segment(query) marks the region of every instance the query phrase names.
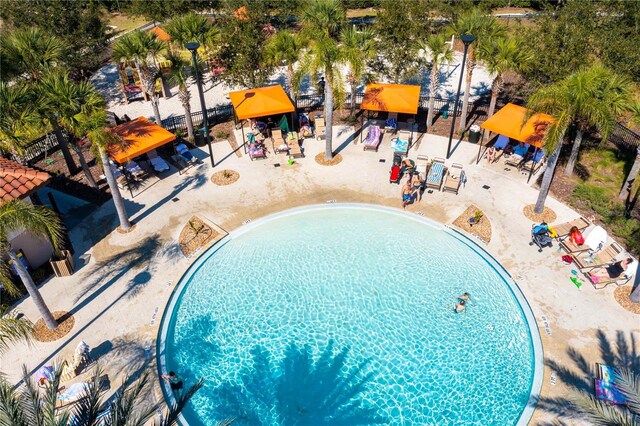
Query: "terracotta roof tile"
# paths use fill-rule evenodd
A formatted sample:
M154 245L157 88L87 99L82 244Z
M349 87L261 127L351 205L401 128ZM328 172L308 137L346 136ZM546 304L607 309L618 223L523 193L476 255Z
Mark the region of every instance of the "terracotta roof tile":
M48 173L39 171L19 164L10 160L0 157L0 203L23 198L30 194L44 185L51 177Z

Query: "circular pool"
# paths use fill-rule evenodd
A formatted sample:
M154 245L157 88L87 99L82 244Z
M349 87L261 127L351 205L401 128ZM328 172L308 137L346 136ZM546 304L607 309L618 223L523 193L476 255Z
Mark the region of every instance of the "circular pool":
M459 233L419 217L384 208L349 205L326 205L288 211L242 227L207 252L187 271L165 310L158 346L160 372L175 370L188 385L201 377L206 380L184 412L182 421L190 425L216 425L219 420L234 418L234 425L347 424L448 425L525 424L532 412L530 402L540 387L541 361L540 340L530 309L512 280L486 252ZM473 303L461 314L451 309L458 296L467 291Z

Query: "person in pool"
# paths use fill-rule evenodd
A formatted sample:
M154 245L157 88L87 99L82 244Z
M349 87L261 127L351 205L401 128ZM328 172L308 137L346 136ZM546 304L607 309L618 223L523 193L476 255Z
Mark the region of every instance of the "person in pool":
M458 299L458 303L454 303L453 308L453 312L456 313L461 313L465 311L466 307L466 305L465 300Z
M161 376L170 386L173 391L177 391L182 389L183 387L183 382L181 378L173 371L170 371L167 375L163 375Z
M470 298L469 293L466 292L459 296L458 297L458 302L464 301L466 303L473 304L473 303Z

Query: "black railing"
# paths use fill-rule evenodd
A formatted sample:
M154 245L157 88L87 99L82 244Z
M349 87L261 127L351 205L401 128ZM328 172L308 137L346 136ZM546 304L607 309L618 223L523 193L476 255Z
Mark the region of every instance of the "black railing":
M227 121L233 117L233 109L231 104L222 105L207 109L207 114L208 124L211 126L222 122ZM162 127L174 133L178 131L182 131L186 132L187 128L186 119L186 115L181 115L179 116L173 116L162 120ZM192 121L195 129L196 129L202 126L203 116L201 111L191 112Z
M39 161L58 150L59 146L58 141L54 133L49 133L31 142L23 148L23 151L21 155L13 154L13 152L10 156L12 160L21 163L34 163ZM62 128L63 137L68 138L66 131Z
M608 140L617 145L621 145L627 148L635 148L640 146L640 135L639 135L625 126L619 123L617 123L615 127L611 133Z

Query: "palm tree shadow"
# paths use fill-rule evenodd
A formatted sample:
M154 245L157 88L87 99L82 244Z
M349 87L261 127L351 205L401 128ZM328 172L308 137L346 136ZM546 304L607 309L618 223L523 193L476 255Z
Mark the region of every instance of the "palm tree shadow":
M234 417L237 425L248 424L356 425L369 424L385 424L389 421L378 414L376 407L363 398L374 376L374 372L367 372L368 362L364 362L354 367L347 367L348 347L336 352L333 342L329 342L318 358L314 359L312 351L308 345L299 346L292 341L286 350L284 358L277 364L273 361L274 356L260 346L256 346L252 349L253 365L241 372L237 381L223 383L215 390L216 400L220 402L218 412L219 418Z
M556 374L557 378L571 389L571 394L567 397L540 397L536 402L538 408L548 413L556 415L559 419L582 419L582 413L577 407L572 396L576 394L589 395L594 395L594 380L597 376L595 362L586 359L579 351L571 347L566 350L574 365L570 367L550 359L545 359L545 364ZM614 341L609 340L605 334L600 330L595 334L598 341L600 359L595 361L618 368L626 368L632 371L640 371L640 353L634 336L631 332L628 339L623 331L617 331Z

